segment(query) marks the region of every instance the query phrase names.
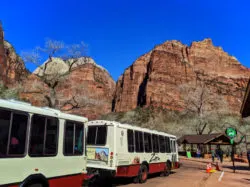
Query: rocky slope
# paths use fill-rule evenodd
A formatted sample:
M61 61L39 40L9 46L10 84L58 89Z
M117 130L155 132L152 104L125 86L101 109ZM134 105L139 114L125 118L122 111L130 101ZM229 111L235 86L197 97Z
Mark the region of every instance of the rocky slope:
M213 92L215 96L223 96L228 103L230 111L239 111L248 79L250 75L250 70L239 63L236 58L229 55L223 51L221 47L215 47L212 43L211 39L206 39L199 42L193 42L191 46L187 46L175 40L166 42L160 45L156 46L153 50L137 59L130 67L126 69L124 73L117 82L116 91L113 103L113 111L118 112L131 110L139 106L151 106L167 108L175 110L183 110L185 107L180 91L180 86L191 82L205 82Z
M55 89L56 97L56 108L69 113L77 114L85 116L90 119L94 119L98 117L103 114L109 113L111 111L113 95L115 90L115 83L107 71L103 68L97 65L91 58L86 58L84 61L81 57L73 67L72 71L68 74L62 77ZM41 76L44 73L38 69L25 80L23 86L23 90L20 95L21 99L26 100L30 102L34 105L41 106L48 106L48 101L46 98L49 94L50 90L48 86L39 78L38 78L37 74ZM53 63L47 66L46 74L54 74L54 72L63 73L68 72L68 65L59 59L54 59Z
M1 24L0 25L0 74L1 80L6 86L11 87L15 86L16 84L21 82L21 81L27 77L28 73L27 69L26 69L24 64L22 60L16 53L13 47L9 42L5 41L4 40L4 33Z

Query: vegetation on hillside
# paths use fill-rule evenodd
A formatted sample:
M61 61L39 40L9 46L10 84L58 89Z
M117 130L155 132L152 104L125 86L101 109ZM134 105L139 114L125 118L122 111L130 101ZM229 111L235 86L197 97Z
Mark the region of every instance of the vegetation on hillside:
M175 111L159 108L141 108L139 107L134 110L127 112L111 113L103 116L99 119L106 120L116 121L120 122L147 128L152 129L163 131L177 135L179 137L185 134L197 134L197 116L193 114L187 113L185 111L181 112ZM239 115L227 113L229 114L221 114L217 113L216 115L212 115L205 119L207 125L204 129L203 134L209 133L224 132L227 127L236 127L239 131L244 133L248 131L250 132L250 119L242 119Z
M0 84L0 98L3 99L17 99L18 97L18 89L16 88L8 88L1 83Z

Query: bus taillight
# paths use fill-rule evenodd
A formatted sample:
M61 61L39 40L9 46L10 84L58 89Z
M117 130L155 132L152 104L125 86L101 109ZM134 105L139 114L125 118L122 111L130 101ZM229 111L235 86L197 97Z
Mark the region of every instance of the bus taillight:
M111 152L110 154L110 158L112 161L113 157L113 152Z

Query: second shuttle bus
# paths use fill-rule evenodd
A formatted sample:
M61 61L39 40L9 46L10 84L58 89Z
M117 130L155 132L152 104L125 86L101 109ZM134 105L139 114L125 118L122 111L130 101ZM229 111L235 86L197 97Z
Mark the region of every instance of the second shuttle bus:
M98 121L91 121L87 123L88 128L87 137L87 168L89 174L95 174L101 176L124 177L134 177L134 182L145 183L149 174L161 172L163 176L168 176L172 168L177 168L179 164L179 160L176 140L176 136L161 132L144 128L142 128L126 124L110 121L96 120Z

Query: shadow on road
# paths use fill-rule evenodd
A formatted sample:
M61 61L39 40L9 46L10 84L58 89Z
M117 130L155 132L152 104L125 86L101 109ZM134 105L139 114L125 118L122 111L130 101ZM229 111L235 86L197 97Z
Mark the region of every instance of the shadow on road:
M133 178L99 178L97 179L93 182L94 183L88 185L88 187L115 187L127 185L133 183ZM155 173L157 174L150 174L148 177L149 181L151 178L160 177L160 173ZM175 173L176 172L171 172L171 174Z
M235 167L236 171L250 171L250 167L248 166L238 166L236 165ZM224 168L227 168L233 170L233 166L224 166Z

